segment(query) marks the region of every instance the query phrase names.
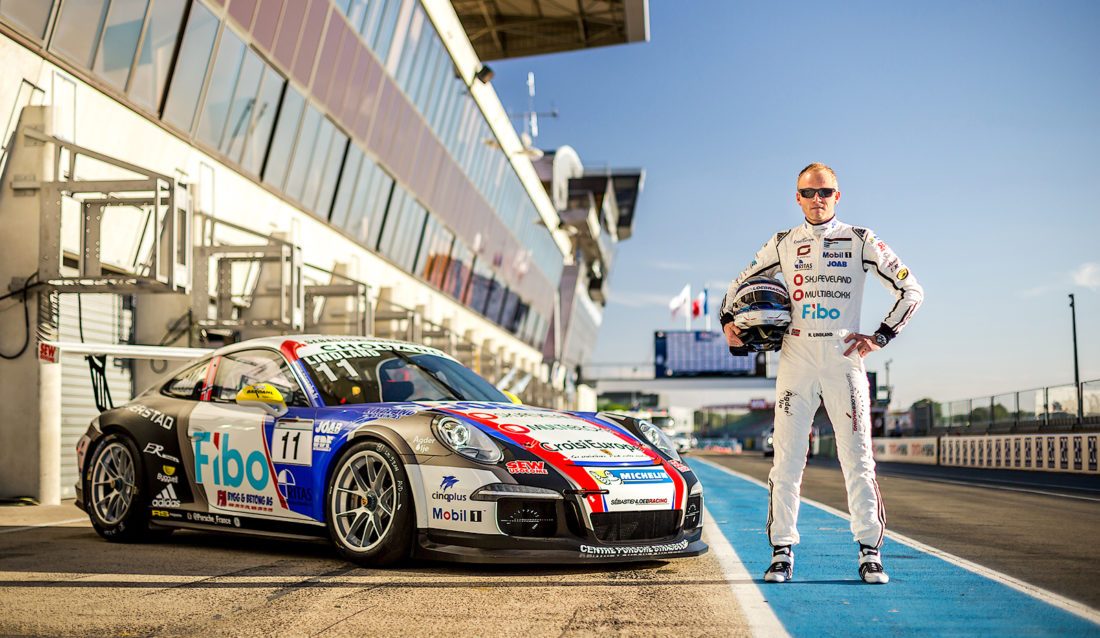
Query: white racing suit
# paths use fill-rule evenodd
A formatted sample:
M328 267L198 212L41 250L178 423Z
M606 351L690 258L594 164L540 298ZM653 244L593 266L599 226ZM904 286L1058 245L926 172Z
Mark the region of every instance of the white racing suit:
M739 285L751 276L782 274L791 297L793 319L782 341L776 393L773 467L769 476L770 503L767 530L772 546L798 544L799 536L796 526L800 501L800 486L807 456L810 430L819 402L823 400L834 429L837 451L846 484L852 531L855 541L879 548L885 529L885 511L875 477L875 462L872 455L869 386L862 359L856 351L846 357L844 353L853 343L843 341L848 334L859 331L861 301L867 272L873 272L897 300L877 331L892 339L902 330L923 300L923 289L893 251L870 230L845 224L834 218L818 226L809 223L775 234L757 254L754 261L732 282L722 306L721 319L723 325L733 320L731 304Z

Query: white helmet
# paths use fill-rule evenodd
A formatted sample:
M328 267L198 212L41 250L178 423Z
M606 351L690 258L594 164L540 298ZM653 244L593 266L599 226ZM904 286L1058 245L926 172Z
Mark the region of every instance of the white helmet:
M782 338L791 321L791 305L787 290L781 281L767 276L756 276L747 280L738 288L731 305L731 312L734 318L734 323L740 331L739 338L748 348L758 351L778 350L781 346Z

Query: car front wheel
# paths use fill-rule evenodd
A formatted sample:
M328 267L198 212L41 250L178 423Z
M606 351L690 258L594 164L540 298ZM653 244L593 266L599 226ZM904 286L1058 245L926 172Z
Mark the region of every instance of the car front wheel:
M326 492L326 522L330 536L338 551L345 558L365 566L382 567L397 563L408 555L413 535L413 506L407 475L398 456L390 447L376 441L365 441L353 445L340 457L330 477Z

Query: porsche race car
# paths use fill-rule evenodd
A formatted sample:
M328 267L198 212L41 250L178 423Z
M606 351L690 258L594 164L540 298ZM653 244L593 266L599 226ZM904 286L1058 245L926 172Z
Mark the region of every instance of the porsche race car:
M87 512L96 531L110 541L135 541L168 534L175 528L207 529L292 538L329 538L343 557L366 566L388 566L411 556L470 562L542 562L631 561L699 555L708 549L701 540L702 486L666 435L650 423L615 414L559 411L522 405L445 353L426 346L391 340L313 335L253 339L225 347L179 370L126 404L98 415L78 444L77 505Z

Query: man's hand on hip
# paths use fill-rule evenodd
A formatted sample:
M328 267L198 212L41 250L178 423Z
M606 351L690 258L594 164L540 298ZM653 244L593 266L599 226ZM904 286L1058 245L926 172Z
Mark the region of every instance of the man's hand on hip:
M744 345L738 336L740 331L733 322L723 325L723 330L727 339L728 345L735 347L743 347Z
M846 357L857 350L861 359L871 352L881 349L873 336L856 333L851 333L844 339L845 343L853 342L844 353Z

